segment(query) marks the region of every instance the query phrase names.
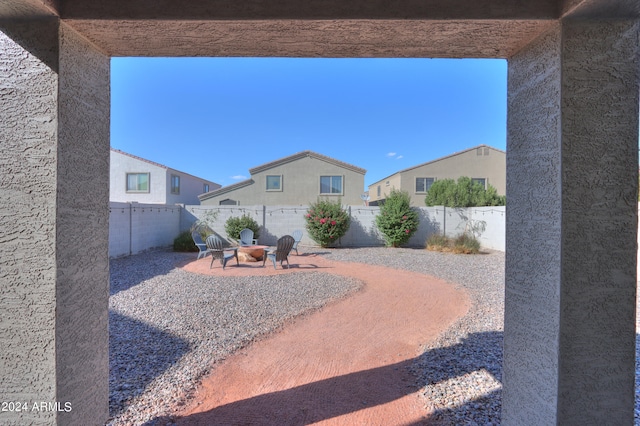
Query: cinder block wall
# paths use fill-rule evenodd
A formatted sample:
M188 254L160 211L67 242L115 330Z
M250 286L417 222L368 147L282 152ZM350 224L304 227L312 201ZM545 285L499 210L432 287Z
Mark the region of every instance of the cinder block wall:
M262 245L275 245L279 237L290 234L297 229L303 230L302 246L318 246L306 233L306 223L304 217L308 206L202 206L198 205L188 206L111 202L110 207L109 240L109 257L125 256L156 248L171 246L180 232L188 230L197 219L207 220L214 231L225 237L227 236L224 226L227 220L232 217L250 216L262 227L258 241ZM483 231L477 234L483 248L504 251L505 237L505 207L492 207L461 209L438 207L422 207L418 209L420 220L419 228L408 242L408 247L424 247L429 236L435 233L445 232L449 236L455 236L470 228L471 224L482 227ZM376 225L376 218L380 211L379 207L346 206L351 218L351 224L347 233L338 241L337 246L351 247L384 246L384 240Z
M110 205L109 228L109 257L116 257L131 254L131 226L130 203L125 203L111 202Z
M318 245L306 234L304 216L308 206L199 206L185 206L182 216L181 229L186 231L195 220L216 217L214 221L208 221L213 230L221 235L226 236L224 225L229 217L239 217L245 214L254 218L262 228L258 243L266 245L274 245L278 238L299 229L304 231L301 245L314 246ZM505 239L505 206L501 207L467 208L419 207L420 226L407 245L413 247L424 247L429 236L435 233L443 232L449 236L455 236L463 232L472 225L485 226L479 237L483 248L504 251ZM385 241L374 223L379 212L379 207L347 206L351 219L351 225L347 233L338 242L337 246L348 247L383 246Z
M180 234L182 207L175 205L128 203L110 202L109 243L109 257L126 256L155 248L171 246L175 238Z
M171 246L174 240L180 233L180 213L181 207L168 205L140 204L131 204L131 222L132 236L131 249L132 253L138 253L151 248Z

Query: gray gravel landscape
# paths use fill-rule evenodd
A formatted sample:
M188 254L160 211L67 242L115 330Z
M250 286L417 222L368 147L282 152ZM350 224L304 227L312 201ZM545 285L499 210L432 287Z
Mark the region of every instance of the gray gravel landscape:
M171 414L183 404L195 389L199 379L205 375L214 363L222 361L234 351L247 345L256 338L278 329L289 319L307 313L360 288L361 282L316 272L245 278L203 276L190 273L174 267L179 261L195 258L195 254L157 251L111 260L111 293L109 305L110 337L110 425L166 424Z
M111 260L110 334L110 399L111 425L167 424L171 413L184 404L202 376L208 372L211 365L260 336L276 330L289 319L314 310L329 302L346 296L360 287L361 283L317 272L246 278L220 278L195 275L175 268L174 264L195 255L160 251ZM478 255L458 255L403 248L379 248L307 249L334 260L374 264L419 272L443 279L467 291L473 301L470 311L439 336L437 340L426 345L411 370L424 398L425 412L431 413L428 425L500 425L504 294L504 252L489 252ZM636 402L636 425L639 410Z
M429 425L500 425L503 321L504 301L504 252L488 252L477 255L460 255L427 251L422 249L392 248L333 249L327 257L337 260L369 263L418 272L440 278L466 290L472 298L472 305L469 312L441 335L436 341L423 348L424 352L418 359L413 368L418 385L423 387L422 393L426 410L433 413L429 419Z

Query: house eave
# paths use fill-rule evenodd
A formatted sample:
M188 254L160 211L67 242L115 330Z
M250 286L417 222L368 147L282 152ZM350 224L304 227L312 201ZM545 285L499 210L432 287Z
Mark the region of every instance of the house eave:
M366 170L351 164L343 162L321 154L311 151L303 151L286 157L249 169L249 172L253 175L273 168L285 164L302 159L306 157L313 158L330 163L343 168L362 174L366 174Z
M201 202L224 194L255 183L254 179L250 179L239 182L223 187L217 189L200 195L198 197Z

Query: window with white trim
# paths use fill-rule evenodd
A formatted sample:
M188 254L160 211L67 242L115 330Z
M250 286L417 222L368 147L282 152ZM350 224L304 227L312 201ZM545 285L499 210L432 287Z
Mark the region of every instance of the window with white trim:
M126 192L145 193L149 193L149 173L126 173Z
M320 176L320 194L333 194L337 195L343 193L343 176Z
M203 184L203 192L205 193L209 192L210 186L209 188L209 184L205 184L207 183Z

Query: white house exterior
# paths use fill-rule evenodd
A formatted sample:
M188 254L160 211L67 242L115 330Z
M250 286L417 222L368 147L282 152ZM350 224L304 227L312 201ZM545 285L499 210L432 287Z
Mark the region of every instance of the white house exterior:
M110 154L110 201L117 202L134 202L156 204L199 204L198 195L209 192L221 187L221 185L137 156L112 148Z

